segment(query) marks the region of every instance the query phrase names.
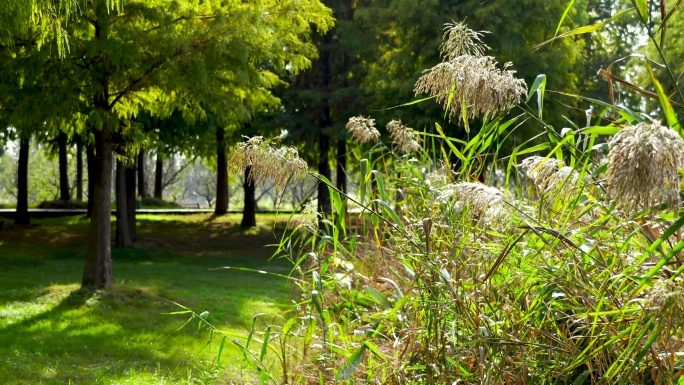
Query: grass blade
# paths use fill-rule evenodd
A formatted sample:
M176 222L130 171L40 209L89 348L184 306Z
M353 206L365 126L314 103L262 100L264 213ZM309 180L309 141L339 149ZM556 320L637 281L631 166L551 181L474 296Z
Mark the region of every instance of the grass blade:
M220 342L220 343L217 356L217 368L219 368L220 370L221 364L221 358L223 350L224 350L225 344L227 337L225 336L223 336Z
M444 133L441 126L437 123L435 123L436 128L441 138L445 141L452 151L460 160L464 162L464 164L468 162L465 157L455 146L451 141Z
M637 9L638 13L640 16L643 22L648 22L649 18L649 11L648 4L647 0L635 0L635 2Z
M350 356L348 362L340 371L337 377L337 381L350 379L353 374L362 362L365 355L365 351L369 348L364 344Z
M270 338L271 327L269 325L266 329L264 336L263 342L261 347L261 351L259 357L259 361L263 361L267 351L269 338Z
M665 116L669 126L680 134L680 136L684 136L684 132L682 132L682 127L678 119L671 103L661 84L657 79L650 65L648 67L650 77L652 81Z
M562 25L564 20L572 7L573 7L575 0L571 0L566 7L559 22L556 30L554 34L554 37L557 36L560 29Z
M602 21L591 25L583 26L557 36L534 46L533 49L537 50L547 44L555 40L571 36L583 34L590 33L597 31L603 27L607 24L618 19L630 11L634 10L634 8L630 8L619 12L614 15L608 19Z

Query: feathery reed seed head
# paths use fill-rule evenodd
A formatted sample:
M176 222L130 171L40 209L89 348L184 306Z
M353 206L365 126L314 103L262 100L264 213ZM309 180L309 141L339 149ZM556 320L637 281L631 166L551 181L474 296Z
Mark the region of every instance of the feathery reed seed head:
M293 217L290 223L290 227L298 229L299 231L308 232L315 232L318 228L319 212L318 214L316 202L315 204L314 201L309 201L304 207L301 213L297 216Z
M352 134L352 140L358 143L364 143L370 141L376 141L379 139L380 135L379 131L375 128L375 119L366 118L362 116L350 118L346 125L346 129Z
M421 146L420 144L422 140L411 128L407 127L399 120L393 120L388 123L386 127L392 139L392 143L396 145L399 150L404 153L412 152L416 152L420 150Z
M607 180L608 192L617 202L619 208L628 213L633 213L664 202L673 210L678 210L679 204L679 169L684 168L684 142L677 132L656 123L640 123L634 126L626 127L613 136L609 144Z
M428 188L441 191L449 182L451 176L451 172L448 167L443 160L440 160L438 164L435 168L428 172L427 169L423 169L424 173L424 177L427 184Z
M528 178L537 186L538 190L541 194L549 194L550 197L564 199L569 197L576 189L579 179L579 175L570 167L564 166L562 162L553 158L546 159L540 156L532 156L523 160L518 166L526 172Z
M546 182L545 180L544 193L552 193L553 196L558 196L564 198L569 197L576 189L579 180L579 176L572 167L565 166L560 168L557 172L550 176Z
M484 53L491 48L482 42L483 35L488 34L488 31L476 31L472 30L463 22L458 22L445 23L443 38L444 42L441 46L440 50L442 57L448 60L452 60L463 55L469 55L479 57L484 56Z
M468 210L468 216L473 219L487 223L494 223L503 220L508 214L504 201L503 193L498 189L479 183L463 182L446 185L437 197L437 202L445 202L456 201L457 205Z
M667 322L667 324L678 327L684 326L684 287L680 278L676 283L668 279L659 279L649 291L645 298L647 306L651 308L651 310L656 312L658 318Z
M307 163L299 157L298 152L294 147L283 147L277 148L270 145L263 137L258 136L250 138L246 141L238 144L230 157L229 162L234 168L243 172L249 167L252 167L247 182L252 183L254 179L261 180L266 180L271 179L278 185L284 185L292 175L305 173L308 168Z
M540 156L532 156L523 160L518 166L526 172L528 178L540 185L547 180L563 166L562 162L554 158L547 159Z
M462 117L466 121L478 116L486 117L504 111L514 103L519 103L523 95L527 92L524 80L515 78L515 71L508 70L512 63L505 63L500 70L495 59L489 56L484 56L484 52L490 48L481 42L482 32L476 32L469 29L462 23L447 24L447 30L444 36L446 40L440 50L445 61L425 71L415 84L414 91L416 95L426 93L436 97L438 102L445 107L449 106L449 118Z

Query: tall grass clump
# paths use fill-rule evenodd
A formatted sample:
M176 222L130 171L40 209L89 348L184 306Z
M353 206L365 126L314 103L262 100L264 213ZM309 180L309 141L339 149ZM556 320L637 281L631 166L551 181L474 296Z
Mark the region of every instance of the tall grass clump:
M311 174L331 187L333 212L317 213L309 206L304 219L293 216L291 230L280 243L276 255L292 260L294 268L288 278L295 286L292 311L279 326L248 334L247 342L233 341L243 347L244 360L260 372L262 381L289 383L466 384L680 384L684 368L684 295L681 228L684 220L679 214L683 140L672 128L646 122L646 116L623 111L621 120L559 133L545 123L543 135L514 148L510 156L499 156L503 134L512 132L528 119L544 123L528 104L536 93L541 104L545 81L541 76L527 92L525 83L485 54L480 35L458 22L447 27L443 49L444 62L423 74L415 89L436 96L452 116L483 119L482 129L466 141L447 137L438 125L432 140L397 121L387 126L392 144L375 144L373 157L361 160L358 192L348 195L334 189L325 178ZM347 127L357 142L377 142L381 137L370 118L354 118ZM594 145L606 134L613 134L607 156ZM523 111L518 117L505 118L513 108ZM259 335L259 348L248 348L255 335ZM494 184L495 175L502 175L503 183ZM539 137L548 137L550 142L539 144Z

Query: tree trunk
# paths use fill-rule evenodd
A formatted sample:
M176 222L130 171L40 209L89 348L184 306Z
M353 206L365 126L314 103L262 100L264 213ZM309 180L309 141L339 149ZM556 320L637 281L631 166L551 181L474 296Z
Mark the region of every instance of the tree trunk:
M94 195L95 191L95 183L98 166L97 159L95 155L95 147L92 145L88 145L86 148L87 168L88 174L88 192L87 217L90 218L92 217L93 206L95 201Z
M329 181L331 180L331 171L329 162L330 142L330 138L326 132L332 124L330 107L328 99L324 99L318 128L319 132L319 150L318 173ZM322 87L325 92L332 92L330 84L331 80L331 53L328 48L321 53L321 63L323 75L321 79L322 83ZM318 205L318 211L323 214L323 218L331 213L330 193L326 184L319 182L317 187ZM332 31L328 31L323 37L324 45L330 44L332 40ZM323 221L318 223L323 228Z
M115 193L116 199L116 226L115 247L122 248L131 247L131 242L129 228L127 201L126 176L126 168L122 160L117 160L116 165L116 189Z
M330 139L326 134L320 133L319 136L319 154L318 173L329 181L331 178L331 171L329 161ZM331 213L331 204L328 186L320 181L318 184L318 211L325 215Z
M223 127L218 126L216 131L217 149L217 185L215 211L215 215L223 215L227 213L228 207L228 183L227 164L226 151L225 132Z
M71 199L70 194L68 172L68 159L67 146L68 138L66 133L60 132L58 136L58 141L59 153L58 158L59 168L60 200L64 201L68 201Z
M137 238L136 223L136 202L137 204L136 196L136 176L137 172L136 165L132 164L125 168L126 201L129 236L132 243L136 242Z
M77 160L76 191L76 198L79 202L83 200L83 145L82 141L79 137L76 144Z
M345 193L347 192L347 188L346 163L347 154L346 139L340 137L337 142L337 166L336 185L337 189Z
M102 128L93 130L95 142L95 155L93 159L93 172L89 175L89 179L94 179L93 190L89 192L89 201L93 200L89 230L82 287L92 289L108 288L112 286L111 245L111 196L113 157L112 128L106 116ZM111 111L109 99L109 76L102 64L96 62L95 67L94 81L99 83L100 88L94 95L93 105L98 112L108 115ZM109 38L108 10L98 6L95 8L96 18L102 22L95 22L95 40L106 42Z
M243 216L241 224L241 227L256 227L256 210L255 187L255 181L248 182L250 173L251 171L251 167L247 167L245 171L243 189L244 187L244 199Z
M137 160L137 174L138 194L143 198L147 198L148 196L145 180L145 172L146 154L144 150L140 150Z
M17 180L17 204L14 223L18 225L26 225L30 224L30 218L28 214L28 172L29 152L30 138L21 138L20 141Z
M163 199L163 158L158 152L156 156L155 179L154 198Z
M89 169L89 183L92 179L93 189L89 193L89 202L92 201L92 208L85 267L82 283L82 287L97 289L111 287L112 283L111 256L111 193L113 161L111 133L106 125L99 131L94 131L95 141L95 150L92 169Z

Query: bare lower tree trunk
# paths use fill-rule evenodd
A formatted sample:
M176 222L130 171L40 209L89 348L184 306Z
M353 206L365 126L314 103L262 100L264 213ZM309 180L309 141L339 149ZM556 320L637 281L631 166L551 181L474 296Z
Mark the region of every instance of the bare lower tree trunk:
M110 129L106 125L99 131L95 131L95 151L92 170L89 169L89 180L93 180L93 188L89 193L89 201L93 201L88 238L85 269L82 283L82 287L98 289L110 287L112 283L111 250L111 194L113 159L112 150L112 141Z
M328 136L320 132L319 137L319 154L318 173L329 181L331 178L331 171L329 161L330 140ZM331 210L330 194L327 185L319 181L317 190L318 196L318 211L324 214L330 214Z
M163 157L157 152L156 160L155 175L155 179L154 198L163 199Z
M82 288L96 289L109 288L113 285L111 258L111 194L113 159L112 128L107 115L101 128L93 130L95 142L95 154L93 164L93 173L89 175L89 179L96 179L93 183L93 190L89 192L89 200L93 200L85 261L85 267L82 282ZM111 110L109 99L109 76L107 72L100 64L96 64L96 75L93 79L99 83L100 89L95 93L93 103L96 110L103 113L108 114ZM96 17L102 16L105 21L101 24L95 24L95 36L97 40L106 42L109 38L109 29L104 8L96 7Z
M137 172L136 165L132 164L125 168L126 196L127 213L128 227L130 240L133 244L137 240L136 221L136 180Z
M126 168L122 160L117 160L116 165L116 188L115 192L116 200L116 226L115 247L122 248L131 247L131 242L129 228L126 187Z
M95 155L95 149L94 145L88 145L86 148L87 168L88 174L88 192L87 213L87 217L91 218L92 216L93 206L95 202L94 194L95 192L95 182L97 178L96 174L98 168L97 159Z
M255 187L255 181L248 182L251 171L251 167L247 167L245 171L243 189L244 187L244 198L243 217L241 223L241 227L256 227L256 210Z
M146 154L144 150L140 150L137 160L137 175L138 195L144 198L148 198L148 194L145 182L145 172Z
M71 199L70 194L69 182L68 173L68 157L67 146L68 138L66 133L60 132L58 136L58 144L59 152L58 156L59 170L60 200L64 201L68 201Z
M17 204L14 223L18 225L26 225L30 224L30 218L28 214L28 172L29 152L30 138L21 138L20 141L19 155L17 177Z
M336 185L337 189L345 193L347 192L347 181L346 170L347 166L346 162L347 154L346 139L340 138L337 142L337 166Z
M76 200L81 201L83 200L83 145L82 140L78 137L76 145L77 166L76 185Z
M217 185L215 211L215 215L223 215L227 213L228 209L228 184L227 163L226 152L225 133L224 128L219 126L216 131L217 149Z

